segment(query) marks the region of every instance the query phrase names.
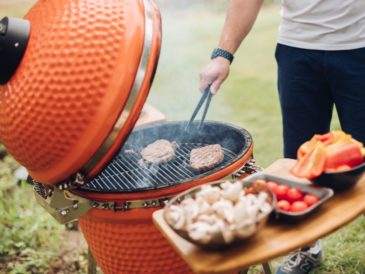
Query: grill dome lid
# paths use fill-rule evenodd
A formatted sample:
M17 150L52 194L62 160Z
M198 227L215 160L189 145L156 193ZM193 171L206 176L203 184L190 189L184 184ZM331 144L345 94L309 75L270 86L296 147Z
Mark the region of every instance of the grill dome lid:
M161 21L159 12L151 0L39 0L30 10L23 20L12 18L3 19L0 23L0 58L12 57L13 62L0 70L0 141L14 158L27 168L30 175L36 180L46 184L54 184L69 179L78 173L92 177L99 173L125 141L137 120L148 94L158 60L161 40Z

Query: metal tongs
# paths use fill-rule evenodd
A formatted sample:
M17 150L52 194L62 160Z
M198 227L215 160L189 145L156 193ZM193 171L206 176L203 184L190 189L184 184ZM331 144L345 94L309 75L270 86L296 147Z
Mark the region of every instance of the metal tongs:
M199 130L201 129L204 123L206 115L208 111L212 97L213 96L210 89L210 84L205 90L192 115L189 121L184 130L185 133L190 129L192 125L194 120L202 106L203 106L204 102L206 102L203 114L199 124L198 129Z

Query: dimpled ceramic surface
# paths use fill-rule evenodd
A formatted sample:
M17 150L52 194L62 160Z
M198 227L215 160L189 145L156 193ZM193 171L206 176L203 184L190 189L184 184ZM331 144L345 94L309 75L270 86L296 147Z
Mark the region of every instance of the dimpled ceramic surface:
M134 0L96 0L92 1L70 0L39 0L24 18L31 22L31 33L27 49L21 63L16 72L8 83L0 88L0 141L19 162L26 167L33 178L44 183L55 183L65 179L80 170L97 150L113 127L128 98L138 67L143 47L144 37L145 18L143 2Z
M177 274L188 274L192 272L186 264L174 250L152 223L152 218L144 213L139 214L144 216L139 216L138 210L133 210L133 218L129 218L127 214L121 212L113 214L120 216L118 221L97 220L89 215L81 218L79 222L81 229L98 264L104 274L129 274L152 273ZM152 210L147 210L151 214Z

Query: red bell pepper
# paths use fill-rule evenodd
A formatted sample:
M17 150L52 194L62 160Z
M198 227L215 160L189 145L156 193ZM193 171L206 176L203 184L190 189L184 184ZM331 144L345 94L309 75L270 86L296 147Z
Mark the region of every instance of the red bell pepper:
M295 176L308 178L309 179L317 177L325 170L328 172L334 172L345 171L359 165L364 162L365 152L364 145L352 138L352 136L342 131L332 131L325 134L316 134L308 141L302 144L299 148L297 154L298 161L291 171Z
M319 141L313 148L300 159L299 158L296 164L291 170L292 174L298 177L302 177L310 179L317 177L323 173L326 161L326 153L325 146Z
M314 137L313 138L321 142L325 145L328 145L332 143L335 137L335 135L333 131L332 131L330 132L329 132L325 134L320 135L318 134L314 135Z
M351 169L351 167L347 165L343 165L341 166L340 166L336 168L326 168L325 171L328 172L342 172L347 171Z
M344 141L342 140L351 140L352 138L352 136L340 130L336 130L338 131L331 131L333 135L333 142L331 143L336 143L340 141L340 140Z
M331 144L334 142L335 138L337 138L345 134L341 131L332 131L330 132L322 135L318 134L314 135L310 140L302 144L299 148L297 154L297 158L300 159L303 157L316 146L317 143L320 142L324 144L326 146Z
M304 143L300 146L297 152L297 159L301 159L302 158L308 153L316 146L319 141L315 138L312 138L311 140Z
M334 144L326 148L326 152L327 156L325 165L325 169L336 169L342 166L346 165L350 167L354 167L364 162L364 158L361 150L357 144L353 142L343 144L339 143L340 144Z

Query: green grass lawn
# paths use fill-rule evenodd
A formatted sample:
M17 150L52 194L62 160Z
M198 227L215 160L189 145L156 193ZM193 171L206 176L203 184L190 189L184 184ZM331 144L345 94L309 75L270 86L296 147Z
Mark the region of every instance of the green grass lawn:
M263 9L251 34L236 54L236 58L232 66L231 74L219 93L213 99L207 119L229 122L246 128L253 136L255 147L254 153L259 165L264 167L282 157L281 117L276 86L276 66L274 54L279 17L279 9L271 4ZM187 120L200 97L198 73L207 64L212 50L217 44L224 21L224 3L211 5L189 5L183 8L161 7L163 22L163 44L158 71L148 101L166 114L168 120ZM63 242L59 236L63 228L55 223L48 214L35 203L29 188L13 187L14 182L7 171L10 163L0 165L1 182L0 196L0 273L46 273L48 264L52 263L58 255L56 247ZM337 274L365 274L365 218L361 217L323 240L326 260L314 273ZM29 5L8 5L2 7L0 2L0 16L8 15L21 16ZM333 128L339 128L338 120L334 118ZM86 268L77 271L63 273L83 273ZM255 268L250 273L260 273L259 268ZM1 262L6 262L6 268L1 268ZM279 263L280 259L274 261L274 266Z

